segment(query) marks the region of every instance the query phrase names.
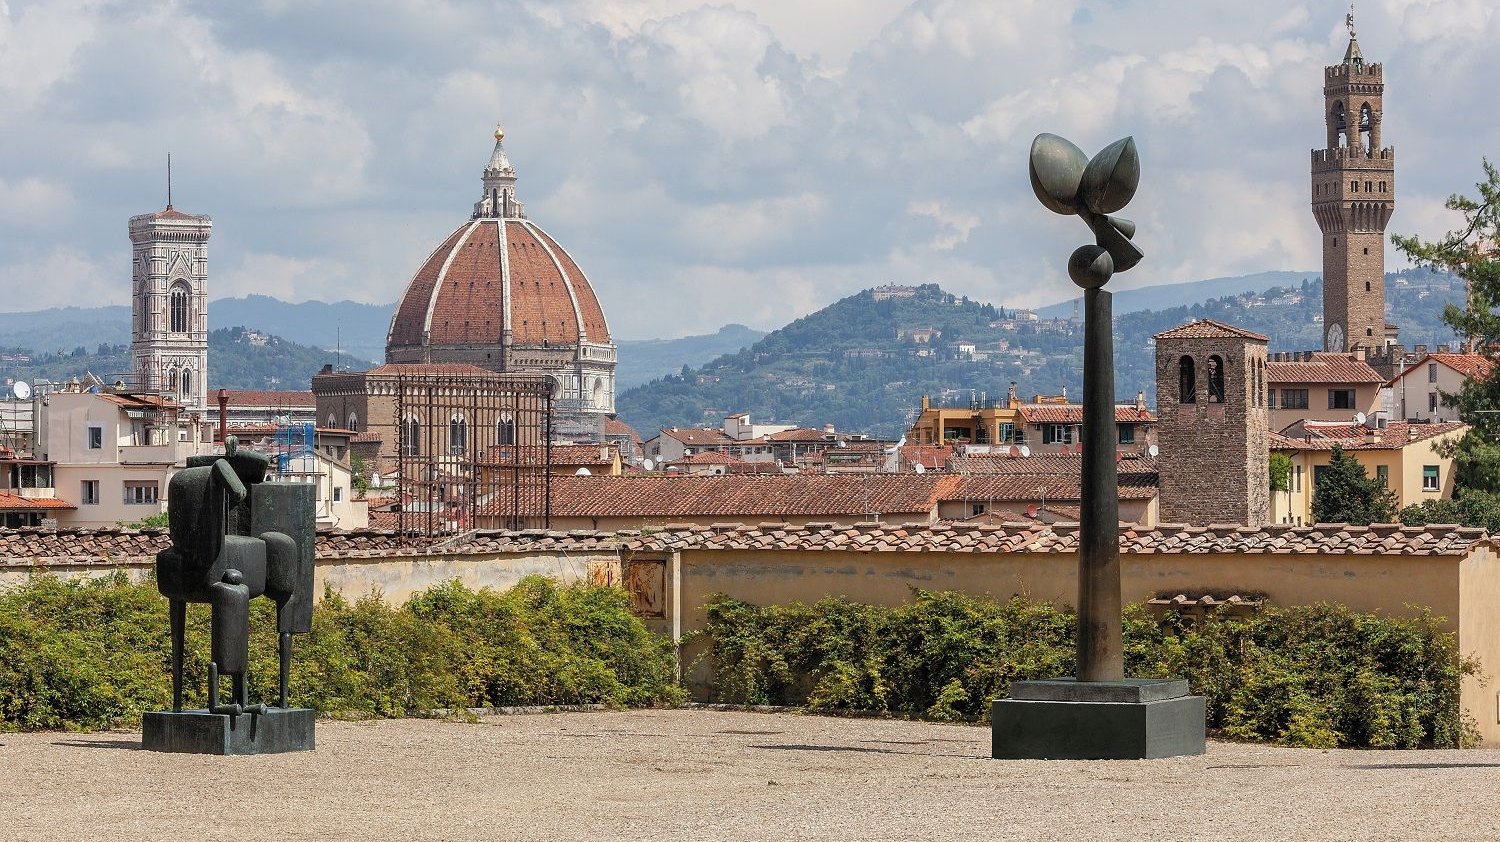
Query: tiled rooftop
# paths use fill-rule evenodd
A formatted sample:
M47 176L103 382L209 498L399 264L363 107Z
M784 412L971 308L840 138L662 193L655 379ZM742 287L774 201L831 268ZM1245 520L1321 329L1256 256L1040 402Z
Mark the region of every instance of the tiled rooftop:
M1355 359L1352 355L1326 352L1315 352L1310 355L1312 359L1293 361L1270 361L1266 363L1266 380L1269 385L1298 384L1306 383L1315 384L1382 384L1387 380L1366 362Z
M1410 444L1461 431L1466 425L1461 422L1414 424L1402 421L1391 421L1385 428L1373 430L1366 426L1351 423L1321 424L1310 422L1297 422L1279 433L1270 433L1269 447L1274 450L1331 450L1336 444L1347 450L1398 450Z
M1211 319L1200 319L1155 335L1155 340L1168 339L1231 338L1242 338L1268 342L1269 337Z
M261 408L265 407L280 408L284 407L313 408L316 404L315 396L310 390L304 391L240 390L226 390L230 408L241 408L250 407ZM211 402L216 400L216 394L210 394Z
M709 526L670 525L649 533L631 530L618 532L529 530L469 532L444 541L372 530L319 533L318 558L355 558L402 554L451 555L566 551L607 553L678 550L745 550L1074 553L1078 548L1077 524L1010 523L995 525L944 522L931 526L903 526L881 523L863 523L850 526L816 523L796 527L783 523L726 523ZM1126 554L1235 554L1463 556L1477 546L1495 547L1483 529L1443 525L1420 527L1380 524L1366 527L1332 523L1307 526L1271 525L1259 528L1232 526L1191 527L1165 524L1153 529L1121 527L1120 548ZM0 565L22 565L37 557L78 563L121 562L150 556L169 543L165 529L136 531L113 529L64 531L25 529L0 531Z

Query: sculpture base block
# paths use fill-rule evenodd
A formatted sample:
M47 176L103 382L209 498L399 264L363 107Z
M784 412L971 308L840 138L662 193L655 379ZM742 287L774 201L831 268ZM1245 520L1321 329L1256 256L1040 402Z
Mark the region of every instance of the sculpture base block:
M161 711L144 713L142 749L163 752L227 755L247 755L314 750L314 729L316 711L305 708L270 708L266 714L241 714L237 716L211 713L202 709L179 712Z
M1148 759L1201 754L1206 752L1205 698L1189 694L1185 679L1129 679L1113 682L1079 682L1071 678L1013 683L1011 698L992 701L992 757L998 759Z

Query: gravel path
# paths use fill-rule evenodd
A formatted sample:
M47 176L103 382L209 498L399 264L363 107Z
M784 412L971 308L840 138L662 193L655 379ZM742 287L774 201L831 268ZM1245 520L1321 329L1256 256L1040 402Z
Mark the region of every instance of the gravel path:
M359 723L319 722L317 752L232 759L138 751L139 734L0 734L0 840L316 839L321 840L565 840L606 839L734 840L847 839L1268 840L1272 839L1489 840L1500 838L1500 751L1387 752L1302 750L1214 743L1205 757L1150 761L1081 762L991 761L986 728L792 715L674 710L495 717L473 724L406 720Z

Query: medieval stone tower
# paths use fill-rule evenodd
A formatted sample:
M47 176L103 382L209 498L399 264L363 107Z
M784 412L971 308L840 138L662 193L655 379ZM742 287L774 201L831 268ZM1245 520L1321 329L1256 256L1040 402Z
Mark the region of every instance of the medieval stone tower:
M189 411L200 412L207 410L207 244L213 224L209 216L185 214L173 208L170 199L164 211L132 217L129 221L129 234L132 245L132 306L133 314L131 356L136 387L155 390L182 403Z
M1348 352L1359 346L1378 353L1395 341L1393 325L1388 332L1384 314L1383 259L1386 226L1394 208L1394 149L1382 146L1383 66L1364 62L1356 37L1351 13L1348 20L1350 38L1343 62L1324 69L1326 147L1311 152L1311 205L1322 234L1325 351Z
M1270 518L1267 388L1265 375L1268 341L1265 336L1210 320L1201 319L1155 336L1159 458L1159 519L1162 523L1265 525Z

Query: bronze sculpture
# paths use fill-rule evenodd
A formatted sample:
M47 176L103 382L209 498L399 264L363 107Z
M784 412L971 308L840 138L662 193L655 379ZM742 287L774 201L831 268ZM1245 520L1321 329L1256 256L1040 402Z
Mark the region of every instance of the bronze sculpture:
M312 711L290 708L288 693L292 635L311 631L314 539L314 486L303 483L264 483L270 460L265 454L239 450L235 437L228 436L223 456L190 457L187 468L174 475L169 485L168 509L172 546L157 555L157 587L169 600L172 646L173 710L146 714L144 742L149 749L218 753L252 753L312 748ZM279 690L275 706L249 703L249 601L263 595L277 604ZM183 667L186 608L188 602L208 603L212 611L207 707L202 711L183 711ZM231 701L221 702L220 676L231 678ZM236 733L247 716L250 733ZM278 713L263 724L259 719Z

